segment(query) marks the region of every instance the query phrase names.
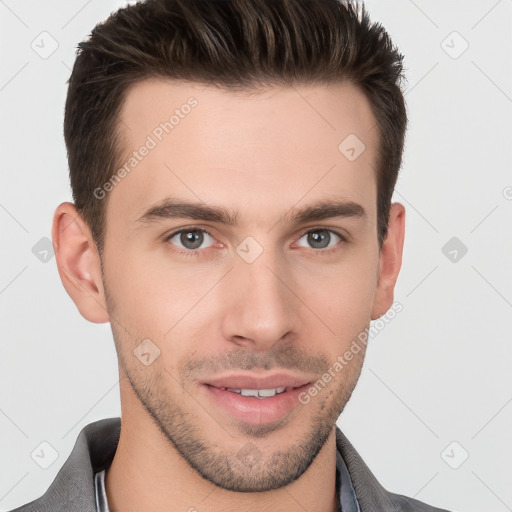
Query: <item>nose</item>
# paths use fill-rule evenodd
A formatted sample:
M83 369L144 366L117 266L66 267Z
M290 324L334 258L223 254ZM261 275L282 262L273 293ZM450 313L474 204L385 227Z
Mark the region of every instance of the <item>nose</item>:
M277 343L287 341L300 330L301 320L300 308L303 306L294 293L294 282L288 265L269 251L264 251L254 262L248 263L242 258L236 257L233 268L222 282L223 307L222 330L224 338L239 346L261 351L269 351Z

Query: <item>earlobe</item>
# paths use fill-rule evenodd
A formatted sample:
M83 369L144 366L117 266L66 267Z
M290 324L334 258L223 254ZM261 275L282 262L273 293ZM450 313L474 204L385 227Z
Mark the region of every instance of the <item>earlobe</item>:
M64 287L83 317L94 323L104 323L110 320L106 306L101 269L100 259L89 228L76 209L73 203L66 202L59 205L54 213L52 229L52 236L55 255L59 274Z
M388 224L388 233L381 247L379 263L379 273L377 287L372 311L371 320L375 320L384 315L393 304L395 284L401 267L404 241L405 235L405 209L403 205L399 203L392 203L390 210L390 214Z

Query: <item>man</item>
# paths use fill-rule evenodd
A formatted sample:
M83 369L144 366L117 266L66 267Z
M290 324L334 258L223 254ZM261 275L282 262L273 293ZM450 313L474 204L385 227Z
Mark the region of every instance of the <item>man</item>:
M359 379L366 347L362 333L393 306L393 294L402 259L405 208L391 199L401 161L407 118L401 89L402 57L380 25L371 24L365 10L334 0L151 0L121 9L97 27L80 47L69 83L64 125L74 203L63 203L56 209L52 233L59 273L67 291L86 320L111 323L119 364L122 417L91 423L83 429L70 456L43 497L16 510L31 511L323 511L431 511L442 510L384 490L335 423Z

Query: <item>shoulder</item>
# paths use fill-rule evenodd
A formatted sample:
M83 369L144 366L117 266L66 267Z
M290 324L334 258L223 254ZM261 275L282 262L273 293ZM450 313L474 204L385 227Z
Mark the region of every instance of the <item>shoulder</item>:
M96 512L94 480L94 474L109 465L113 458L119 441L121 422L121 418L107 418L86 425L80 432L70 455L43 496L11 511L12 512Z
M397 512L449 512L448 510L437 508L409 497L389 492L380 484L353 446L337 426L336 429L336 440L337 448L344 460L351 478L361 512L372 512L376 511Z

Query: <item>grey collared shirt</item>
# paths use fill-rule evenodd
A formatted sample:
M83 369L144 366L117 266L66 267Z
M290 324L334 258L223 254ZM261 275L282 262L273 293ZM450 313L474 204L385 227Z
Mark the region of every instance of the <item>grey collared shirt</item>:
M350 476L344 461L338 449L336 452L336 489L339 500L338 512L360 512L360 510ZM105 476L105 470L95 473L95 483L96 505L97 512L110 512L107 499L104 480Z

